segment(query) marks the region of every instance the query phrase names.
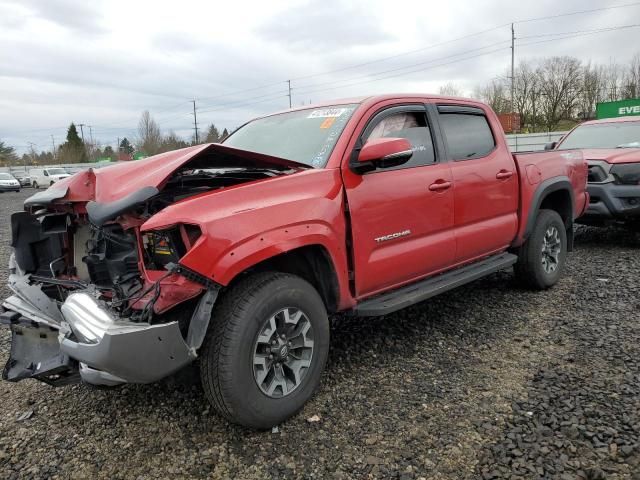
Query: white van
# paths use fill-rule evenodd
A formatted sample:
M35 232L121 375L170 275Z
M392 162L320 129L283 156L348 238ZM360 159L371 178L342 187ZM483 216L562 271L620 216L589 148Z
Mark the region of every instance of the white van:
M29 174L33 188L38 188L43 187L47 188L59 180L70 176L70 174L64 169L60 167L52 167L50 168L38 168L30 169Z

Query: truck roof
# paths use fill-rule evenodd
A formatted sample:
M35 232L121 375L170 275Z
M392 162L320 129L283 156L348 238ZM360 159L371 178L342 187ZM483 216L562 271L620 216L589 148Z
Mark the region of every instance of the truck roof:
M271 113L254 118L261 118L288 112L317 108L330 107L330 106L352 104L374 104L382 101L395 99L408 98L419 98L443 100L456 101L462 101L468 103L472 103L481 104L481 101L468 98L443 95L439 95L427 93L391 93L384 94L344 98L335 99L319 102L313 104L305 105Z
M625 117L618 117L602 119L583 122L581 125L586 125L597 124L608 123L631 122L640 122L640 116L627 116Z

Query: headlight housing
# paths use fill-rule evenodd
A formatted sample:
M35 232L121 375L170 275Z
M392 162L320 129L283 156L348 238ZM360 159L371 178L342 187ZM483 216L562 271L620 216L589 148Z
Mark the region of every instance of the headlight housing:
M610 173L614 176L616 183L626 185L640 185L640 162L636 163L618 164L611 167Z

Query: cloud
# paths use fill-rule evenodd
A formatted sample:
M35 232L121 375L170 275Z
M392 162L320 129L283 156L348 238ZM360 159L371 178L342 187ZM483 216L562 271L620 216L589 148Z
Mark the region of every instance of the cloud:
M308 52L325 52L338 48L350 48L365 45L372 46L391 41L395 38L383 28L384 23L366 8L360 8L349 2L334 1L310 2L287 9L278 13L259 28L256 33L265 40L279 44L291 49Z
M560 9L553 0L525 4L488 0L481 5L471 0L453 0L446 2L367 0L328 0L322 3L305 0L272 0L268 2L203 2L196 0L108 0L77 1L65 0L1 0L0 5L0 139L21 148L32 140L42 149L63 138L70 121L92 125L94 135L107 144L135 130L140 113L147 108L165 131L171 130L189 136L192 128L191 99L197 100L199 122L232 129L255 116L288 107L286 79L292 79L294 104L387 92L438 91L438 87L452 81L470 93L474 86L506 72L510 61L510 28L506 26L455 42L448 41L515 20L602 7L598 0L566 0ZM637 29L538 44L516 49L516 60L554 55L571 55L598 63L625 62L637 51ZM575 31L627 24L640 13L640 6L519 24L515 27L517 38L566 31ZM473 49L498 42L504 50L470 59Z
M108 30L102 21L101 14L102 7L106 4L104 0L93 0L81 2L74 0L21 0L17 3L30 10L31 15L55 24L62 28L85 34L95 34L106 33Z

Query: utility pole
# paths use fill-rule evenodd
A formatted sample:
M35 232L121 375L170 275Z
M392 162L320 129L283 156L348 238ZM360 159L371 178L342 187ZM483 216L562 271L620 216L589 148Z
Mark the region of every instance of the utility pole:
M290 110L292 107L292 103L291 86L291 80L287 80L288 86L288 90L289 106Z
M196 103L195 98L193 101L192 99L193 107L194 124L195 136L195 144L199 144L198 131L197 118L196 107Z
M32 142L26 142L29 144L30 148L30 153L32 161L32 165L36 163L35 158L35 152L34 145L36 145ZM26 160L27 159L23 157L24 159L24 166L25 172L27 171Z
M84 128L85 124L78 124L78 125L81 129L81 137L84 145L84 141L83 126Z
M51 134L52 146L53 150L52 151L54 162L56 159L56 149L55 142L53 134Z
M515 38L514 25L512 22L511 27L511 110L512 115L514 112L514 101L515 93L514 72L515 68L514 64L515 56Z
M92 126L90 125L88 125L90 132L90 145L89 156L91 161L93 161L94 151L94 142L92 132Z

